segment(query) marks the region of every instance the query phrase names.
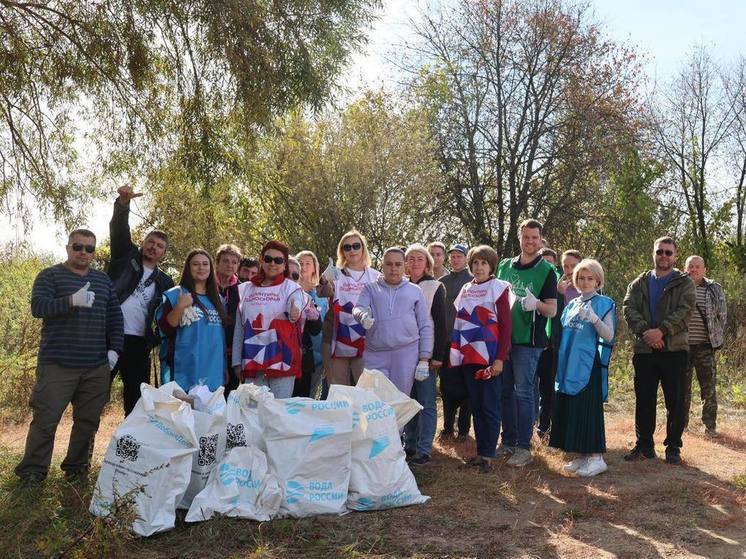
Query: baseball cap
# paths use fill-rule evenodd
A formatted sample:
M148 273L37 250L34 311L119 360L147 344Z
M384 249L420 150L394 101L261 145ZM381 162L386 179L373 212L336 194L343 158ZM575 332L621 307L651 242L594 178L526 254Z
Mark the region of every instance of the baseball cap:
M452 245L448 252L458 251L467 256L468 250L467 246L465 244L461 243L457 243L457 244Z

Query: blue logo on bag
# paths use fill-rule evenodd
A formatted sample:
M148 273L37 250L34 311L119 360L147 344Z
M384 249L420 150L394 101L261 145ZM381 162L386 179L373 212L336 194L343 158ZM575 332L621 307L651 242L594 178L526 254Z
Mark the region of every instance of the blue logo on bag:
M353 431L360 423L360 421L361 417L359 412L353 410L352 415L352 419L353 421L352 425Z
M369 510L373 508L376 502L371 498L367 497L360 497L358 500L350 502L350 508L361 511Z
M304 402L294 401L285 402L286 410L289 415L295 415L299 413L305 406Z
M316 427L310 438L309 443L313 443L331 436L335 434L335 428L330 425L324 425L322 426Z
M369 459L373 458L385 450L390 444L390 440L388 436L383 436L378 438L377 438L372 441L371 449L369 455Z
M285 499L288 504L292 504L296 503L302 499L304 492L303 485L293 480L287 482L285 495Z
M262 481L252 479L252 472L249 468L232 467L228 464L222 464L219 469L219 475L221 483L226 487L235 483L238 487L258 488Z

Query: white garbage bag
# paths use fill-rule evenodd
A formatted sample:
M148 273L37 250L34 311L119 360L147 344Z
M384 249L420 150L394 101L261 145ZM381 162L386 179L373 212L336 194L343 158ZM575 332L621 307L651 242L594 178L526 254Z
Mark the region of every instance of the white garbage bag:
M107 516L128 503L132 505L137 516L132 525L132 531L144 537L173 528L175 523L175 510L186 491L191 479L192 457L199 447L195 433L192 409L188 404L167 394L160 390L143 383L141 387L141 397L134 409L123 421L113 435L102 464L90 506L90 512L97 516Z
M381 371L375 370L364 369L356 385L358 387L371 390L384 402L394 409L398 426L400 430L423 408L421 404L400 391Z
M265 451L266 447L258 414L258 402L268 399L274 399L274 395L270 391L268 387L249 383L241 385L230 393L227 400L226 417L226 429L227 433L226 452L236 447L253 446Z
M406 462L406 456L401 444L394 410L371 390L341 385L331 385L328 396L330 400L348 401L357 415L352 435L352 449L351 472L347 507L354 510L376 510L425 503L429 498L420 493L415 479Z
M204 385L197 385L206 388L208 392L200 391L201 406L202 411L193 408L194 427L199 446L198 452L194 454L191 472L191 480L186 492L178 508L183 509L188 509L193 499L205 486L212 470L224 456L226 443L226 402L223 394L225 389L221 386L213 393ZM181 390L178 384L172 381L161 386L160 390L171 396L175 390ZM192 395L192 389L188 394Z
M282 498L282 491L276 477L268 471L266 455L259 449L252 447L237 447L232 449L211 473L206 486L193 500L185 519L188 523L207 520L217 513L228 516L263 521L268 521L278 513Z
M264 432L270 469L279 478L284 494L280 515L285 516L301 517L327 513L344 513L350 476L351 433L353 424L352 406L346 401L319 401L308 398L290 398L286 399L265 399L259 403L259 416Z

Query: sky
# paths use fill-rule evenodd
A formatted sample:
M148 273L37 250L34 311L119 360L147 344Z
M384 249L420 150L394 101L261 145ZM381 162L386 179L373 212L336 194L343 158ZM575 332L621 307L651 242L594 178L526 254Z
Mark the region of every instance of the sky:
M590 5L596 18L602 25L610 38L634 46L639 53L645 55L645 71L650 79L665 82L675 73L695 45L708 47L714 59L722 63L729 63L746 54L746 35L742 29L746 18L746 0L591 0ZM419 0L384 0L381 16L370 31L368 46L356 55L341 82L353 91L367 87L393 89L398 72L388 61L397 54L408 37L407 21L427 4ZM31 231L25 231L20 223L9 220L6 215L0 215L0 245L10 241L28 240L34 249L64 257L64 230L40 216L36 216ZM112 183L112 198L106 201L91 201L87 225L102 239L107 236L112 201L117 196ZM132 225L137 225L137 218L132 218Z

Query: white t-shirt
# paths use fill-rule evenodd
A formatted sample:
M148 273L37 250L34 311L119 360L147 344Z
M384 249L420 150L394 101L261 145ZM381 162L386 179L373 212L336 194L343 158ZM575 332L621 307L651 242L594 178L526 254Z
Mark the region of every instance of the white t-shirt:
M140 336L144 336L146 331L146 320L148 311L148 307L155 294L155 281L151 282L146 288L145 285L148 279L153 273L156 268L150 268L143 266L143 275L135 289L132 293L121 305L121 309L123 314L124 330L124 335Z

